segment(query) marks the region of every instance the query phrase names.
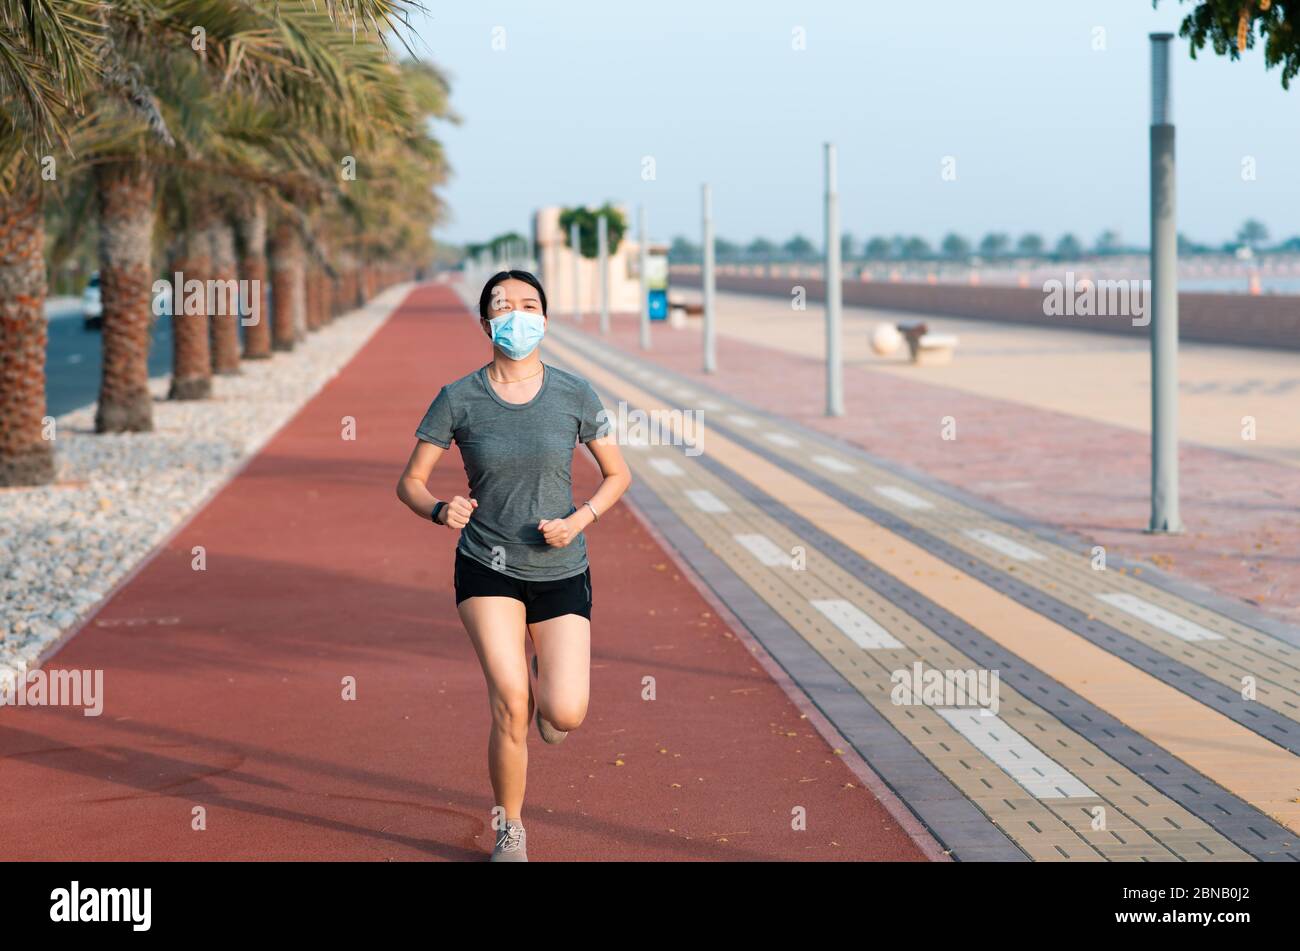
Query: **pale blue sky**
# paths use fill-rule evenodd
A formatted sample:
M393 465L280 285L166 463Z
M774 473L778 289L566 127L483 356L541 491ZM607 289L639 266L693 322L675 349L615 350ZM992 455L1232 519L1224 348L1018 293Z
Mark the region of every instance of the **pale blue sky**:
M1110 228L1126 241L1145 246L1147 231L1147 129L1150 116L1148 32L1175 29L1189 6L1164 0L1155 12L1147 0L933 0L928 2L720 0L646 2L483 0L454 5L426 0L431 12L418 19L421 52L449 72L461 127L439 127L454 173L444 192L452 218L436 235L456 243L527 228L531 211L542 204L647 203L654 238L698 237L699 184L712 182L718 234L743 243L759 235L782 241L798 231L820 245L823 141L838 143L843 228L858 240L870 234L917 233L934 243L950 229L975 239L990 230L1056 236L1071 230L1087 244ZM1277 70L1265 71L1258 48L1237 64L1207 52L1190 61L1186 41L1176 39L1174 117L1179 129L1180 231L1203 241L1227 240L1247 216L1264 220L1274 238L1299 234L1300 85L1284 93ZM940 180L943 156L956 157L957 181ZM641 181L642 157L655 157L657 180ZM1256 162L1256 181L1242 181L1242 160L1249 155ZM792 50L794 28L806 30L806 50ZM1105 51L1092 50L1097 27L1105 30ZM505 50L493 50L493 36L504 36Z

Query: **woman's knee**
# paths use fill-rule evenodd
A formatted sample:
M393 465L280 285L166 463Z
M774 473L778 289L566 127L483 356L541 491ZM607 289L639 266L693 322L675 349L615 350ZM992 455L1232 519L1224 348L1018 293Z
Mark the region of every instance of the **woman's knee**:
M586 702L561 701L551 704L549 709L543 710L543 714L555 729L565 732L575 730L583 724L587 710Z
M529 724L529 709L528 690L524 690L495 695L491 703L493 721L496 728L516 740L523 740L526 736Z

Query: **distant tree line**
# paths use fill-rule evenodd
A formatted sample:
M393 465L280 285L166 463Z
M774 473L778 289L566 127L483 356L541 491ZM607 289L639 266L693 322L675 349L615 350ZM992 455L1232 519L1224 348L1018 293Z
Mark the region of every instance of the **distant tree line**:
M1126 244L1117 232L1106 229L1087 246L1073 233L1063 234L1050 244L1042 235L1028 232L1015 239L1003 232L988 232L976 243L955 232L947 234L935 248L923 237L898 234L891 236L872 236L860 242L848 233L841 237L842 259L861 261L903 261L968 262L975 258L985 261L1016 259L1046 259L1063 260L1091 256L1101 257L1145 252L1145 247ZM719 237L715 243L715 259L724 262L810 262L822 259L822 249L804 236L797 234L781 244L759 237L744 245ZM1233 240L1217 244L1197 242L1184 235L1179 235L1179 251L1184 254L1233 253L1245 247L1257 253L1300 251L1300 235L1270 247L1268 230L1261 222L1252 219L1244 222ZM699 263L702 257L700 245L679 234L671 243L669 257L672 263Z

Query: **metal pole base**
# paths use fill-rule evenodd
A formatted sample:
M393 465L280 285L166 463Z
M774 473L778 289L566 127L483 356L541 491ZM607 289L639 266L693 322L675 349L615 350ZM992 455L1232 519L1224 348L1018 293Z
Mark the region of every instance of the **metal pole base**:
M1181 535L1185 533L1185 528L1180 522L1173 524L1158 525L1152 524L1142 531L1144 534L1177 535Z

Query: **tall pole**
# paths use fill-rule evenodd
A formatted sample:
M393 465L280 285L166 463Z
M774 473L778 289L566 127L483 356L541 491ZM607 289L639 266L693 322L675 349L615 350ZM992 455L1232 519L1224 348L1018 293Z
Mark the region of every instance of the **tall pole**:
M841 255L836 156L836 149L833 143L825 143L825 263L826 379L827 391L826 416L844 416L842 352L841 273Z
M702 188L702 254L703 324L704 346L704 372L709 373L716 372L715 280L714 269L714 236L710 185L704 184Z
M648 277L648 258L647 215L644 205L640 205L638 211L640 291L640 345L642 349L650 350L650 331L648 293L649 288Z
M572 272L573 284L573 316L575 321L581 321L582 315L580 300L580 264L581 258L579 226L576 221L571 224L570 233L570 245L573 252L573 268Z
M1150 33L1152 46L1152 117L1150 131L1150 261L1151 280L1150 319L1152 384L1152 465L1150 533L1180 533L1183 529L1179 511L1177 412L1178 386L1177 358L1179 335L1178 327L1175 132L1172 116L1170 45L1174 35L1167 33Z
M609 329L608 246L608 218L602 213L597 220L598 260L600 304L600 332L608 335Z

